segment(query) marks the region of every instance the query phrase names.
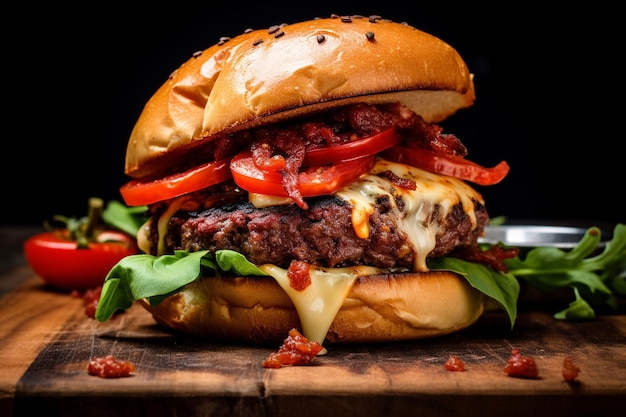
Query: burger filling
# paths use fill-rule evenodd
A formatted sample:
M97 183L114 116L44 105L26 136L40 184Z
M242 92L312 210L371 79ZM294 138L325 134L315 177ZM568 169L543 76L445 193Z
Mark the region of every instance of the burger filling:
M233 179L150 206L154 221L145 228L141 243L146 253L157 255L182 250L192 251L229 249L242 253L254 264L270 263L286 268L293 259L325 267L368 265L385 268L400 267L426 271L425 258L447 255L459 247L475 246L488 218L481 196L461 180L451 177L443 177L418 168L403 159L403 151L392 152L398 145L414 151L461 159L467 154L466 148L454 135L443 134L440 127L428 123L399 103L373 106L359 103L309 117L305 120L234 133L210 142L209 150L215 160L232 159ZM368 159L368 163L359 165L363 172L343 184L333 185L332 193L311 191L325 185L319 178L307 185L299 176L311 164L317 172L334 164L332 159L350 162ZM266 174L276 173L278 192L271 187L271 177L254 182L256 169ZM196 156L206 158L208 152L197 152ZM385 150L384 158L374 156ZM188 160L191 166L201 161Z
M359 103L291 122L232 133L211 140L202 151L191 152L183 174L164 173L158 178L133 180L120 189L127 205L148 205L151 217L138 234L138 244L149 259L126 260L108 275L104 292L108 307L97 313L98 320L107 319L117 307L127 307L132 300L148 298L153 305L202 276L199 266L215 268L220 275L264 275L273 277L295 304L306 336L321 343L331 323L357 277L395 272L430 272L427 261L449 256L491 266L495 271L506 272L501 259L510 255L503 252L479 249L477 241L489 219L481 196L466 181L487 185L498 183L509 172L505 161L493 168L484 168L464 159L468 151L455 136L443 133L440 127L429 123L399 103L372 105ZM504 275L484 268L466 279L477 279L488 295L504 302L516 291L515 283L505 277L502 284L493 280ZM144 286L138 277L153 277L150 265L159 270L159 291L149 285ZM438 267L462 272L469 267L452 262ZM184 262L186 274L175 268L163 268L175 262ZM512 321L516 311L509 307ZM214 256L216 262L203 258Z
M287 268L293 259L325 267L339 267L355 265L368 265L385 268L398 267L412 268L417 258L411 240L399 224L407 209L403 202L398 209L397 204L388 194L374 200L372 213L369 217L369 236L365 240L357 235L352 220L353 205L346 200L333 196L322 196L309 201L309 209L305 211L294 205L282 205L258 209L248 202L235 203L199 211L179 211L169 219L169 228L165 237L165 252L172 253L177 250L197 251L207 249L213 252L222 249L234 250L243 254L254 264L272 263ZM458 246L474 245L488 217L483 205L475 201L476 226L461 203L453 205L445 217L440 218L442 206L425 202L422 207L426 212L421 226L436 228L435 246L427 255L432 257L445 255L451 252ZM159 237L158 228L150 228L151 249L155 256Z

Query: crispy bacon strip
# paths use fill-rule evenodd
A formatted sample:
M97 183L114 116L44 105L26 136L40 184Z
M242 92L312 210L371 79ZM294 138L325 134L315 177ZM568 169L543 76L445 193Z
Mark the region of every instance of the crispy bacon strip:
M402 178L396 175L390 170L385 170L377 175L390 181L397 186L404 189L411 190L416 190L417 186L414 180Z
M305 146L299 134L293 129L276 130L271 132L266 129L260 134L261 138L254 143L251 149L255 158L255 164L261 169L280 172L282 178L283 186L289 196L301 207L307 207L299 189L298 174L304 158L305 152Z

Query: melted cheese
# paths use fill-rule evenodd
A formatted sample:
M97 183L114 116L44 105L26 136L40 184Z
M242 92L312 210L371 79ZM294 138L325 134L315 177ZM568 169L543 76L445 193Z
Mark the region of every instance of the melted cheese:
M295 201L288 197L279 197L256 193L248 193L249 202L257 208L264 208L272 206L285 205L291 204Z
M376 164L370 173L336 192L336 196L345 200L353 206L352 217L353 228L358 237L365 238L369 237L369 217L373 212L376 200L386 196L391 205L391 210L395 211L398 219L398 226L406 235L416 254L414 267L414 271L428 271L426 264L426 257L435 247L437 234L442 226L442 220L451 213L453 207L460 202L475 228L476 226L475 201L482 201L482 196L466 183L453 177L443 176L406 165L392 162L378 158ZM397 176L415 181L417 189L413 190L400 188L387 179L376 175L385 171L390 171ZM399 201L403 202L399 208Z
M379 274L382 270L374 267L360 266L340 268L325 268L310 266L309 271L311 279L311 283L308 287L301 291L296 290L291 287L287 270L271 264L265 264L258 268L274 278L291 299L298 313L302 327L303 335L309 339L322 344L331 325L356 279L360 276Z
M152 220L148 219L140 228L137 234L137 244L139 249L148 254L150 253L152 245L150 240L150 236L151 224Z
M162 255L166 253L165 241L165 237L167 233L168 227L169 222L171 218L179 209L182 204L186 201L186 197L180 197L180 198L173 200L168 206L167 210L162 214L157 223L158 233L157 255Z

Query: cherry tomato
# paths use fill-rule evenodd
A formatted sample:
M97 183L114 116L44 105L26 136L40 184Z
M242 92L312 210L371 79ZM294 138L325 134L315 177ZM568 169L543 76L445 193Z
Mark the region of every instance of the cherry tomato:
M138 252L134 239L124 233L115 231L105 231L100 233L96 241L89 242L87 248L78 248L76 240L69 240L67 230L61 230L39 233L27 239L24 244L24 253L27 261L35 273L51 286L64 290L80 290L94 288L103 284L105 278L110 269L120 260L124 257Z
M299 189L303 197L309 197L330 194L367 172L374 166L375 156L366 156L360 158L328 165L308 167L298 175ZM240 187L249 192L281 197L289 196L282 183L282 175L278 172L261 170L254 162L251 151L242 151L233 158L230 165L234 181Z
M504 160L492 168L486 168L466 159L449 155L439 154L418 148L410 148L399 146L395 146L381 153L382 157L392 161L406 164L432 172L455 177L464 180L470 181L482 185L492 185L501 181L509 173L509 166Z
M152 180L147 180L141 179L131 180L120 188L120 192L126 204L130 206L138 206L145 205L169 199L208 187L222 182L228 180L231 176L228 159L215 161L200 165L182 173L174 174L160 179Z
M374 155L399 143L399 138L395 133L395 128L390 128L375 135L344 144L322 148L313 149L307 150L304 159L304 165L320 165L353 159L369 155Z

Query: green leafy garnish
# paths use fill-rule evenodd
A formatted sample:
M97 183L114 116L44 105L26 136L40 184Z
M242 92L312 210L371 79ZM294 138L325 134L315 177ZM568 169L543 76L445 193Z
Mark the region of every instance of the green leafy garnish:
M569 320L594 319L596 315L594 310L580 295L579 289L574 286L575 300L570 303L568 308L557 313L553 316L558 319Z
M146 254L141 254L129 256L123 259L110 270L105 280L95 314L95 318L99 321L107 321L116 311L130 308L136 300L147 299L152 306L157 305L165 298L179 291L186 285L203 276L209 276L211 270L214 275L226 271L232 271L237 274L246 275L266 275L238 252L227 250L217 251L215 257L207 250L195 252L177 251L172 255L153 256Z
M147 218L146 216L147 210L147 206L128 207L116 200L112 200L107 203L106 209L102 213L102 218L105 224L122 231L132 236L136 236L141 226L146 222Z
M428 267L432 270L445 270L452 271L460 275L464 276L470 285L497 302L508 315L511 323L511 328L513 328L517 315L517 304L520 288L519 282L512 274L499 272L494 269L481 264L473 263L456 258L446 257L428 259Z
M595 318L594 307L607 306L614 310L618 309L617 295L626 295L626 224L616 224L612 239L608 242L601 253L592 255L598 251L602 232L596 227L589 228L576 247L569 251L551 247L539 247L531 249L523 259L518 256L514 258L505 260L505 265L509 268L509 272L529 285L545 292L550 292L560 288L569 287L573 289L575 299L570 306L554 315L557 319L580 320Z

